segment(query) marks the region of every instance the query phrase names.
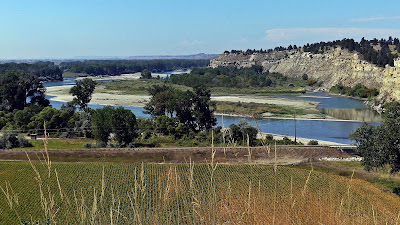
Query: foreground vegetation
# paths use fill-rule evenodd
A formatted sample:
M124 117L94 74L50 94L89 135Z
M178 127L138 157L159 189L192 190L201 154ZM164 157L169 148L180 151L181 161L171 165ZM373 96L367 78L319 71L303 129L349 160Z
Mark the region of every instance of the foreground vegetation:
M398 199L395 195L383 192L366 182L308 170L256 165L236 165L196 164L167 165L147 164L53 163L45 160L41 163L13 162L0 162L0 186L2 190L0 197L0 222L5 224L28 223L89 224L220 224L224 223L263 224L374 224L397 223L400 206Z

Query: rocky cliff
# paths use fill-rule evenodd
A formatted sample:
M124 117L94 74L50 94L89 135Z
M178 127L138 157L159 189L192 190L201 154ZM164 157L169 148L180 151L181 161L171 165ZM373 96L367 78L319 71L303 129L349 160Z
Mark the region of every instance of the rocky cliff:
M328 90L333 86L339 83L352 87L358 83L361 83L370 88L377 88L380 92L378 99L379 103L384 103L396 100L400 100L400 59L395 60L395 67L386 66L386 68L379 67L364 60L360 54L339 48L334 48L322 54L313 54L309 52L304 52L300 49L296 50L265 53L256 53L251 55L247 55L242 53L226 53L222 54L217 58L211 61L211 67L225 66L248 67L255 65L262 65L265 71L278 72L288 76L300 78L303 74L307 74L310 79L314 79L323 82L322 89Z

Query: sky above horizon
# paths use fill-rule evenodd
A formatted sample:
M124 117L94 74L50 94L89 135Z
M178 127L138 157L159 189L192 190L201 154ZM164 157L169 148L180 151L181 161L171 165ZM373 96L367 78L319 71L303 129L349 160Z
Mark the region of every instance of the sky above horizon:
M353 38L358 41L363 37L368 39L377 38L400 37L400 2L393 0L383 2L366 0L362 1L346 1L342 0L330 1L305 0L301 1L218 0L186 1L180 0L160 1L115 0L111 1L99 0L79 0L62 1L38 0L34 1L22 0L8 1L0 0L0 59L30 59L53 58L94 57L165 55L184 55L202 53L218 54L230 49L265 49L296 44L298 46L310 43L348 38Z

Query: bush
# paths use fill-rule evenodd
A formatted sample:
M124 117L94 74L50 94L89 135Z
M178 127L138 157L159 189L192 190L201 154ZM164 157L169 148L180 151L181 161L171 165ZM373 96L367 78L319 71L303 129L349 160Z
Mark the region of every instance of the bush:
M127 148L134 148L137 146L133 143L129 143L127 146Z
M83 149L84 148L88 149L93 147L91 143L86 143L83 145Z
M310 140L308 143L308 145L318 145L319 144L317 140Z
M33 145L26 139L22 136L18 136L16 133L8 131L5 131L3 135L0 139L0 149L9 149L21 147L32 147Z
M271 134L266 134L264 138L266 139L264 140L271 141L273 140L273 135Z
M96 147L100 148L104 148L108 145L104 142L100 141L98 143L97 141Z
M393 189L393 193L400 196L400 187L396 187L394 188Z
M19 147L33 147L33 144L27 140L27 139L22 136L18 136Z

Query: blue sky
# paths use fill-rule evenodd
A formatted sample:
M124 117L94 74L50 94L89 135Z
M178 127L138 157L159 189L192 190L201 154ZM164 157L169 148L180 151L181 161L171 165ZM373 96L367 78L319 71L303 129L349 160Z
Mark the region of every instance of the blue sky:
M203 53L220 53L226 50L236 49L261 48L265 49L292 44L302 45L306 43L326 41L347 37L359 40L363 35L367 38L395 36L400 38L400 2L391 0L383 2L366 0L362 1L340 0L331 1L291 0L269 1L247 0L185 0L154 1L118 0L107 1L97 0L74 0L64 1L58 0L46 1L18 0L10 1L0 0L0 59L41 58L71 58L77 56L126 56L149 55L177 55Z

